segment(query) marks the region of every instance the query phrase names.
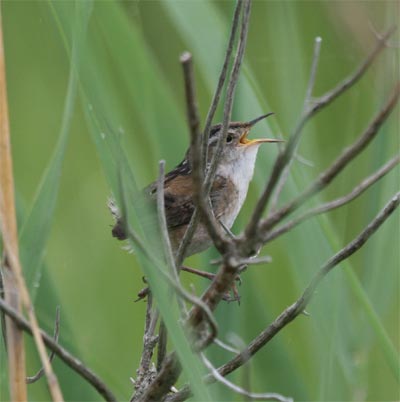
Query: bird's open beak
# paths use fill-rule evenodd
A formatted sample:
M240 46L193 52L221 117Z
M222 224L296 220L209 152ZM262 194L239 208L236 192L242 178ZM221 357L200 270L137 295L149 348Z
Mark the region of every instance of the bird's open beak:
M246 128L239 141L240 143L241 144L246 146L263 143L273 143L284 142L283 140L277 139L262 138L258 139L248 139L247 136L254 125L260 121L274 114L275 113L268 113L250 121L250 122L246 123Z

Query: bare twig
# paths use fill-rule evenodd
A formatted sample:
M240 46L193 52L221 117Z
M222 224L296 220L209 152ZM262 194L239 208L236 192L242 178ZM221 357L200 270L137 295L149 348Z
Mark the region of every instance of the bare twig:
M226 137L228 126L230 119L234 93L243 56L246 42L251 5L249 1L245 1L241 27L241 34L233 68L230 77L224 109L224 115L219 142L206 177L204 186L196 188L196 200L204 217L208 218L207 214L210 210L206 204L205 197L208 193L217 167L219 155ZM216 224L215 220L206 226L208 231L219 251L226 256L226 259L220 268L211 284L201 298L213 311L222 298L224 293L231 287L237 273L237 269L241 266L238 260L234 255L234 251L231 246L231 242L229 238L223 243L223 247L218 247L220 245L215 243L214 238L210 230L210 226L214 226L214 229L220 232L220 226ZM195 328L202 320L202 312L194 306L190 316L190 322ZM199 175L198 168L193 167L193 173Z
M192 59L190 53L187 52L182 55L180 60L182 65L185 85L187 112L190 130L190 161L192 173L192 177L195 193L200 194L204 178L204 173L202 168L201 151L201 138L199 128L199 115L197 105ZM207 204L207 198L195 195L196 202L196 209L200 208L193 218L197 225L197 213L200 212L212 238L216 245L222 247L224 242L220 231L219 233L214 222L213 215ZM185 252L189 243L189 237L185 236L178 251L177 266L181 266L184 256L183 252ZM196 227L193 222L193 233Z
M394 168L400 161L400 156L395 156L377 171L373 174L366 178L360 183L349 193L341 197L318 206L307 211L301 215L274 230L266 235L267 236L263 239L263 243L269 242L284 234L306 220L320 214L325 213L340 207L350 202L362 194L371 186L378 181Z
M57 306L56 311L56 315L54 333L54 341L58 344L60 325L60 310L59 306ZM26 378L26 382L27 384L31 384L37 382L44 374L44 369L42 368L33 376L31 376ZM54 359L55 353L56 352L52 351L49 358L49 362L51 363Z
M236 393L247 397L251 400L266 401L291 402L294 400L292 398L288 398L276 393L256 393L250 392L235 384L223 377L219 372L205 356L202 352L201 355L202 360L206 367L210 370L211 374L216 380L230 389Z
M304 191L298 196L267 218L262 221L260 225L260 233L264 235L273 227L284 218L296 209L311 197L329 185L334 178L352 161L359 155L375 137L383 123L384 123L396 105L400 95L400 83L397 83L390 97L379 112L365 130L351 146L347 147L335 161Z
M193 65L192 56L189 52L185 52L180 56L180 61L183 68L183 72L185 88L188 123L190 129L191 135L190 137L192 141L201 141L200 122L196 92L194 82L195 82L194 77ZM191 142L190 149L191 151L194 147Z
M307 115L309 109L316 76L319 57L321 45L322 40L321 37L316 37L314 43L314 48L313 57L309 80L306 91L301 119L303 119L303 116ZM271 211L275 210L278 203L281 192L282 192L288 178L290 169L294 159L296 157L296 153L300 140L300 135L299 135L293 152L279 179L274 193L271 198ZM301 129L300 133L303 131Z
M190 144L190 156L195 205L201 218L207 229L207 230L215 245L221 252L226 248L226 242L224 239L223 233L218 225L211 209L209 205L207 193L205 195L203 188L204 176L204 172L202 168L201 153L201 138L195 130L191 129L190 134L191 139ZM186 94L188 114L188 118L190 121L190 116L196 113L190 109L196 108L196 103L194 100L194 77L192 73L192 69L191 58L186 58L183 70L185 78L185 88L189 93ZM178 261L180 265L183 261ZM179 256L183 258L185 256L181 255Z
M393 26L378 38L377 42L374 48L371 52L356 70L353 74L346 78L334 88L326 93L322 96L314 100L314 104L311 110L311 113L314 114L321 109L325 107L329 104L339 96L351 87L361 78L371 65L380 52L386 47L386 43L389 37L393 34L397 27Z
M211 188L222 152L224 144L226 140L229 123L230 123L234 97L237 84L247 41L247 36L250 16L251 6L250 0L244 0L241 28L237 52L236 53L234 62L228 83L226 98L224 104L224 110L221 128L221 133L219 137L217 147L211 161L210 166L207 172L204 185L205 193L208 194Z
M105 400L111 402L115 402L118 400L108 388L103 381L78 359L69 352L54 341L52 337L42 330L40 330L40 334L44 342L49 349L55 352L58 357L63 361L72 369L94 387ZM16 323L24 331L31 335L32 335L32 325L16 310L7 304L4 300L0 298L0 309Z
M239 23L240 12L243 4L243 0L238 0L235 9L233 19L231 26L231 30L223 65L221 71L216 89L207 115L202 138L202 157L203 167L205 167L207 163L208 157L208 140L212 123L220 98L225 81L231 56L232 56L236 34Z
M224 105L224 113L221 131L215 153L213 155L209 168L204 181L204 173L202 168L201 153L199 140L195 138L191 140L192 152L192 173L196 205L209 234L218 250L223 254L227 249L227 241L211 210L208 195L212 185L226 138L232 110L234 95L246 44L247 35L250 12L250 0L245 0L238 47L230 77L228 84L226 99ZM191 136L196 134L191 130Z
M242 0L238 0L236 5L232 23L230 36L223 65L218 82L207 116L203 134L201 137L201 145L202 153L201 164L203 171L207 161L208 139L212 123L220 98L221 93L225 82L228 66L232 53L237 29L238 25L240 12L242 4ZM191 241L198 223L198 218L199 216L196 208L192 216L189 224L179 247L176 257L176 264L179 268L185 255L187 248Z
M245 238L250 239L256 236L257 229L263 213L267 206L269 201L282 173L286 166L290 161L294 152L303 128L307 121L312 117L320 110L328 105L339 96L347 90L359 80L380 52L385 46L385 42L394 31L394 28L390 28L383 36L381 40L378 41L375 47L354 73L348 77L334 88L315 100L313 105L307 109L307 113L303 115L286 145L285 149L278 157L274 165L266 186L254 210L250 221L245 230Z
M384 40L383 37L383 35L379 32L377 30L373 24L371 20L369 20L368 23L371 30L375 37L379 40ZM389 48L394 48L398 49L400 47L399 44L397 44L389 43L388 40L385 40L385 46Z
M193 268L186 266L181 266L181 270L187 272L191 273L204 278L211 280L213 280L215 276L216 275L210 272L204 271L203 271Z
M232 353L238 354L239 353L240 353L238 349L234 348L228 344L224 342L217 338L215 338L213 342L214 343L223 349Z
M285 310L263 331L251 342L246 349L246 353L252 356L273 338L279 332L299 315L302 313L311 300L317 287L324 277L336 266L344 260L348 258L361 248L394 211L399 206L400 200L400 192L395 195L358 236L326 262L315 275L299 299L293 304ZM238 355L218 369L219 373L224 376L235 370L242 365L242 354Z

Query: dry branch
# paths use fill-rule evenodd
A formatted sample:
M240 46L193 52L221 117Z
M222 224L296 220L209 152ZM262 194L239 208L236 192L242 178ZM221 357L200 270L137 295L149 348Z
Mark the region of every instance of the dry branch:
M232 22L230 36L223 64L216 89L208 112L204 129L201 138L201 150L202 148L201 164L203 171L208 158L207 154L208 148L208 140L212 123L220 98L225 81L231 56L233 51L236 34L239 23L239 18L242 5L242 0L238 0L236 5ZM196 209L193 214L187 229L179 247L176 258L176 263L178 267L181 265L187 248L191 241L198 223L198 217L199 217L197 209Z
M378 55L385 47L386 40L391 36L395 29L391 27L377 42L375 47L367 57L355 71L334 88L318 98L314 99L313 106L309 107L305 113L303 113L287 144L283 152L278 157L274 165L266 186L254 210L250 221L245 230L245 237L250 240L256 236L258 225L276 186L287 165L289 164L295 151L303 129L308 120L314 116L319 111L328 105L347 90L351 88L364 74Z
M309 187L287 204L260 223L260 233L265 237L270 229L300 206L310 198L330 184L335 177L351 162L364 150L375 137L381 127L395 107L398 101L400 94L400 83L396 83L391 95L380 111L374 118L362 134L358 137L354 143L345 149L341 154Z
M366 178L349 192L348 194L334 200L327 202L309 210L292 220L288 222L269 233L263 240L264 243L270 242L280 236L289 231L301 223L313 217L336 209L352 201L362 194L371 186L377 182L393 169L393 168L399 164L400 160L400 156L396 156L388 162L373 174Z

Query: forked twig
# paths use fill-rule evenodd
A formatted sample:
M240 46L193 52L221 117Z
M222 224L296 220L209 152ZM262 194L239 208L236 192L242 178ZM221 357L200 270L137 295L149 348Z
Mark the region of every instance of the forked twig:
M313 58L311 66L309 81L307 87L306 92L301 119L306 116L309 110L316 77L321 45L322 40L321 37L316 37L314 43L314 47ZM290 169L294 159L295 159L297 150L300 142L300 134L297 138L297 142L288 162L286 166L285 166L276 186L276 188L271 198L271 211L275 210L278 203L281 192L282 192L288 178ZM303 133L301 129L299 134Z
M306 220L320 214L328 212L340 207L352 201L362 194L371 186L381 179L395 167L400 161L400 156L396 156L388 162L373 174L366 178L355 187L347 194L341 197L325 203L309 210L305 212L301 215L288 222L269 233L263 239L263 243L271 242L273 240L287 232Z
M329 185L336 176L364 150L375 137L383 124L393 110L398 101L400 94L400 83L396 83L391 95L380 111L374 118L364 131L356 140L354 143L342 151L338 158L305 190L291 201L268 217L259 224L261 237L265 237L270 229L314 195Z
M395 29L394 27L386 32L382 37L382 39L377 41L376 45L372 51L356 70L351 75L346 78L334 88L320 97L315 99L313 105L307 109L307 113L302 116L295 129L288 141L284 150L278 157L274 165L266 186L254 210L250 221L245 230L245 238L250 239L256 236L257 229L263 213L269 202L275 188L285 168L290 161L294 152L303 128L309 119L315 115L319 111L328 105L347 90L353 86L364 74L380 52L384 49L386 40L391 36Z
M216 89L207 115L206 121L201 139L202 157L202 165L203 171L207 161L208 139L212 123L220 98L226 78L229 62L233 51L234 43L238 26L240 13L242 5L242 0L238 0L235 8L233 20L232 22L230 36L223 64ZM187 248L191 241L198 223L198 211L195 209L178 250L176 258L176 265L180 267L184 257Z
M212 185L221 156L224 144L227 136L229 123L230 123L234 97L241 67L247 42L247 38L251 7L251 0L244 0L242 17L241 28L238 46L228 84L224 106L223 118L221 126L221 132L219 136L215 153L213 155L209 168L205 177L204 187L205 195L208 195Z
M219 373L219 372L213 365L205 356L202 352L201 357L204 364L210 371L215 380L224 385L233 391L238 394L246 397L251 400L262 401L268 401L289 402L293 402L293 398L288 398L276 393L256 393L250 392L228 380Z
M198 117L197 102L196 98L192 59L189 53L184 53L185 57L181 57L181 61L183 68L185 87L187 108L187 112L190 130L190 160L194 193L195 209L201 216L216 247L222 250L226 247L226 243L224 239L223 234L216 222L211 209L208 205L208 198L203 195L204 172L202 166L201 153L201 138L199 132L191 122L196 119L198 128ZM182 249L178 254L179 261L177 261L177 265L181 265L184 255L180 253ZM195 225L192 230L195 230Z

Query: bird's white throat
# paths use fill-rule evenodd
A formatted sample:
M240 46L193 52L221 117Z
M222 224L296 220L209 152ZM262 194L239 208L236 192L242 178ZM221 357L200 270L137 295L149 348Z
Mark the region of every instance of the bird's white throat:
M250 181L253 177L255 165L259 144L255 144L243 150L238 155L231 163L225 164L220 164L217 170L217 174L230 179L236 188L237 196L232 199L232 205L230 205L229 211L223 219L225 225L230 228L233 224L246 198Z

